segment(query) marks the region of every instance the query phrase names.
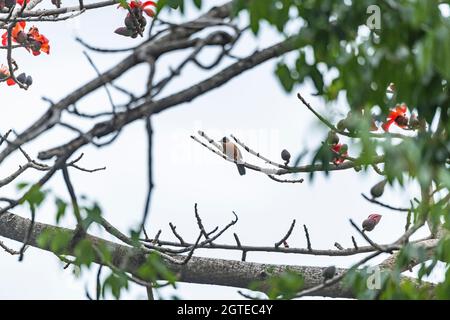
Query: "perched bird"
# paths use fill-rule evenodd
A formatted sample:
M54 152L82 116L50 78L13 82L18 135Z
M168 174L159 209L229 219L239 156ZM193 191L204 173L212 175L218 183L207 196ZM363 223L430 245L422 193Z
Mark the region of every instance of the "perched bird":
M325 268L323 272L324 282L327 280L331 279L335 276L336 272L336 267L334 266L330 266L326 268Z
M228 157L238 162L237 165L238 170L240 175L245 175L246 172L245 167L242 163L238 163L242 161L242 155L238 147L233 143L226 137L224 137L220 140L221 144L223 153Z
M368 218L363 221L362 225L363 231L372 231L379 222L380 221L382 216L378 214L372 214L368 216Z

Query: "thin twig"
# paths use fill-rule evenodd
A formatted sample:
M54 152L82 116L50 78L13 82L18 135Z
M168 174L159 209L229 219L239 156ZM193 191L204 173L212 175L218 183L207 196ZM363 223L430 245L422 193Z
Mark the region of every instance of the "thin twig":
M313 250L311 244L309 233L308 229L305 224L303 226L306 239L307 243L307 247L308 251L312 251Z
M387 204L385 204L375 199L371 198L367 196L363 193L361 193L362 197L366 199L366 200L370 202L381 206L395 211L407 212L411 210L408 208L394 207Z
M353 245L356 251L357 249L358 251L358 246L356 241L354 237L354 236L351 237Z
M178 240L179 240L180 244L184 245L185 243L185 242L181 236L181 234L180 236L176 230L176 226L175 226L170 222L169 221L169 225L173 233Z
M284 237L279 241L275 243L275 247L277 248L281 246L290 236L295 226L296 220L294 219L288 231Z

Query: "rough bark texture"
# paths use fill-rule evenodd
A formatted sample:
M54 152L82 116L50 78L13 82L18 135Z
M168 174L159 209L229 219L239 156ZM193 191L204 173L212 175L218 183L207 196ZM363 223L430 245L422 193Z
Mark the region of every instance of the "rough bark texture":
M268 275L268 270L272 274L281 273L287 269L301 273L305 281L305 289L319 285L323 282L322 273L324 268L312 266L295 266L267 264L198 257L194 257L185 265L178 265L170 262L166 262L168 267L174 272L179 275L179 282L228 286L242 288L247 288L250 283L257 280L264 280ZM123 245L115 243L96 237L88 235L88 238L95 243L102 243L107 245L111 249L114 265L123 267L125 271L135 274L137 270L145 260L145 255L142 251ZM30 224L30 220L11 213L6 213L0 216L0 236L21 242L23 242ZM353 298L352 293L340 284L337 284L326 288L315 294L331 297ZM39 247L37 243L37 239L42 232L47 229L73 231L72 230L36 222L28 242L30 246ZM346 269L338 269L337 272L341 273L346 271ZM101 263L98 258L96 263ZM41 249L49 251L48 249L42 248Z

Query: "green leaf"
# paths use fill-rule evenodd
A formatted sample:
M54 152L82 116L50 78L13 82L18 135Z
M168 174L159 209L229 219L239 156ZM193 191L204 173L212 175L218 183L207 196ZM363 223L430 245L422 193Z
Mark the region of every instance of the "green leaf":
M202 0L193 0L194 5L199 9L201 9L202 5Z
M129 9L130 8L128 3L127 0L118 0L119 5L124 8L127 9Z
M30 184L26 182L21 182L16 185L16 189L20 191L21 190L25 188Z
M61 219L62 218L63 218L66 212L67 204L66 202L59 198L56 198L55 201L55 205L57 206L56 221L57 225Z
M82 240L78 242L74 250L74 252L76 259L76 263L79 265L84 265L89 266L94 262L96 254L92 244L90 240L86 239L82 239Z
M66 254L69 245L72 238L72 234L70 231L55 229L57 230L51 229L45 229L38 238L37 241L39 247L49 249L56 254Z
M124 289L128 289L128 280L124 274L111 273L105 280L103 284L102 292L102 296L105 297L106 291L110 291L115 298L118 299L120 298L121 292Z
M92 207L85 207L83 208L87 215L85 219L83 219L83 226L84 230L87 230L92 223L95 222L100 224L101 222L101 217L102 213L101 209L97 203L94 203Z
M294 298L297 293L303 288L304 282L303 276L297 272L288 269L284 272L280 274L270 276L268 279L261 281L257 281L252 283L249 288L252 290L265 291L270 299L290 299Z
M25 193L20 202L20 204L22 204L26 202L31 206L29 207L38 207L42 204L45 199L45 198L49 191L47 190L41 190L41 187L37 184L35 184L31 186L29 190Z
M294 84L294 80L291 76L291 74L290 70L287 66L287 65L283 63L279 63L277 66L276 70L276 74L278 77L283 87L286 92L291 92L293 88Z

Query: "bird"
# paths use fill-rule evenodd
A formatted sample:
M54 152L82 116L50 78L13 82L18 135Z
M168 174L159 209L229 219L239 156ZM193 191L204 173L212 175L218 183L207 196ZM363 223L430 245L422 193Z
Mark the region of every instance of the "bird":
M223 153L229 158L239 163L236 163L240 176L245 175L246 172L245 167L241 162L242 162L242 155L238 147L233 143L226 137L223 137L220 141L222 148Z
M380 221L382 216L378 214L370 214L367 219L364 220L362 224L363 232L366 231L372 231L379 222Z

